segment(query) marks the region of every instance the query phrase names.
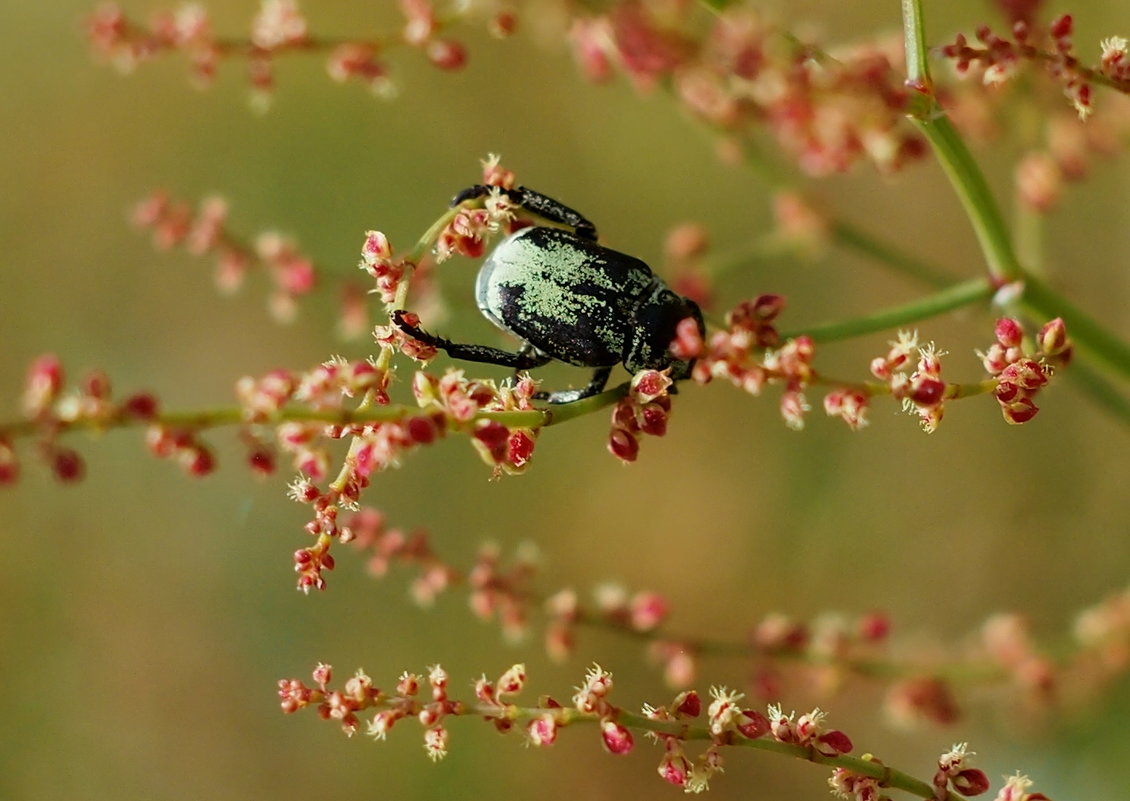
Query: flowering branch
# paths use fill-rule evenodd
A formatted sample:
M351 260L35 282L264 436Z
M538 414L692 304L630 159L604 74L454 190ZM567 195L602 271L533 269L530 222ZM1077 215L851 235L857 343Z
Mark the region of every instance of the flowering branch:
M475 701L450 698L448 673L437 665L429 668L430 701L420 697L424 677L404 672L391 692L382 692L361 669L339 690L330 689L333 671L329 665L319 664L313 672L314 687L294 678L278 681L282 711L289 714L312 706L323 719L336 720L350 737L361 728L358 713L372 712L366 733L383 740L398 721L414 716L425 729L424 749L434 762L447 756L450 737L445 721L449 718L479 717L501 732L522 731L529 745L551 747L561 729L574 724L597 724L605 750L613 755L624 755L635 748L633 732L643 732L664 749L657 770L662 779L689 792L703 792L722 767L728 748L744 747L833 767L828 783L838 797L877 801L885 789L897 789L931 801L957 801L986 792L991 784L983 771L971 766L973 754L963 742L939 757L931 781L923 781L885 764L874 756L851 757L854 744L844 732L825 727L826 714L819 709L800 716L770 704L765 715L742 704L745 696L722 687L712 688L704 726L691 723L703 714L703 702L695 690L681 692L668 706L645 705L639 715L611 703L612 675L598 666L589 670L568 707L547 696L532 708L508 700L523 691L527 678L525 665L514 665L493 682L484 676L475 683ZM997 801L1046 799L1042 794L1023 794L1032 783L1018 774L1002 786ZM686 745L697 742L709 744L693 761L686 756Z

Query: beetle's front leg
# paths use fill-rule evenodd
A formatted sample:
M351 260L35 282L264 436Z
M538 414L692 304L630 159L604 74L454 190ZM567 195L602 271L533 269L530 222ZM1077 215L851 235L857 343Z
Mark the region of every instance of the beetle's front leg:
M532 348L524 348L517 353L513 353L496 348L478 345L454 343L447 339L430 333L404 320L405 310L396 310L391 313L391 321L400 331L425 344L444 351L454 358L480 363L493 364L512 368L516 370L528 370L544 365L553 358Z
M578 236L593 241L597 241L597 231L594 224L578 212L554 199L533 190L522 187L514 189L505 189L483 185L475 185L456 194L451 203L452 207L465 201L485 196L496 189L507 196L513 203L545 219L572 228Z

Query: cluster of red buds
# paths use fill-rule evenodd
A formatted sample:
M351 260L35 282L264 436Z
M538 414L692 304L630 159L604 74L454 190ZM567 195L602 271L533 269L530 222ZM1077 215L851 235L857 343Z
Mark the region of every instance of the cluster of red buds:
M769 383L785 385L779 405L782 416L787 426L795 430L803 429L805 413L811 409L805 397L805 389L815 376L812 364L816 347L810 337L802 335L781 343L775 322L784 307L784 297L773 294L763 294L752 300L743 301L726 315L726 329L714 331L698 349L687 339L690 329L684 326L679 329L672 350L677 356L698 355L691 377L702 385L717 377L727 379L736 386L753 395L758 395L764 386Z
M492 154L482 162L482 185L497 188L485 196L480 204L462 205L456 209L452 218L439 233L435 246L436 262L442 262L455 255L462 255L469 258L477 258L483 255L487 243L491 237L501 231L511 232L517 223L517 208L501 190L513 189L516 185L516 178L513 172L500 166L500 156Z
M920 347L917 332L900 331L897 340L890 342L890 348L885 356L873 359L869 367L872 375L887 385L892 396L902 402L905 411L919 416L923 429L928 432L935 432L943 417L947 386L941 375L940 358L946 353L937 349L933 343ZM859 393L847 393L836 412L855 429L864 423L853 424L853 415L861 419L866 407L866 397ZM826 405L829 414L834 414L833 409ZM913 358L917 352L917 362Z
M158 417L158 401L152 394L145 392L134 393L121 400L113 400L110 378L101 370L90 370L80 377L73 389L67 390L65 373L61 362L55 355L48 354L36 358L28 369L22 404L26 422L13 425L10 433L0 428L0 485L14 483L19 477L20 465L12 440L12 434L38 433L37 451L60 482L80 481L85 475L85 462L77 451L58 443L58 436L68 429L79 427L101 429L129 423L146 424ZM159 456L177 456L178 460L191 475L203 475L211 471L214 463L210 450L198 442L189 430L181 430L176 437L177 447L157 449L155 439L174 436L169 429L153 423L147 436L151 449Z
M978 45L970 44L964 35L959 34L952 43L941 48L942 55L951 60L960 75L968 74L977 67L986 85L1000 84L1012 77L1023 62L1042 63L1050 74L1060 85L1082 120L1092 113L1092 84L1099 77L1125 91L1130 90L1130 67L1127 63L1126 39L1112 37L1103 41L1101 61L1097 70L1082 65L1075 54L1072 38L1074 25L1072 16L1065 14L1054 18L1046 27L1038 26L1032 19L1016 19L1012 24L1012 39L999 35L986 25L981 26L974 32Z
M625 462L632 462L637 459L639 450L639 439L642 435L665 436L671 405L671 401L668 392L673 383L666 371L642 370L632 377L627 395L618 402L612 411L612 423L608 441L608 449L615 456Z
M979 795L987 791L990 785L987 775L982 770L968 766L975 752L968 751L966 743L957 743L951 750L940 757L937 770L932 782L939 794L943 794L950 788L965 797Z
M283 712L289 714L313 705L322 719L338 721L348 737L357 732L361 724L358 713L371 709L377 710L366 726L366 733L377 739L384 739L396 722L407 717L414 717L425 727L424 746L429 757L435 762L447 755L447 733L442 721L447 715L461 713L460 703L450 700L447 689L448 675L438 664L429 668L427 682L431 689L431 701L419 698L423 676L406 672L401 675L393 692L386 693L374 686L371 678L360 669L347 681L341 690L333 690L328 687L333 675L332 666L320 663L313 672L313 688L298 679L286 679L278 681L278 692Z
M331 79L340 82L360 82L382 97L396 93L384 51L403 45L421 51L430 63L443 70L458 70L468 62L464 44L444 34L444 30L468 15L468 10L439 16L430 0L399 0L404 23L395 35L344 40L311 36L308 23L295 0L263 0L245 39L225 38L215 35L208 12L200 4L186 4L174 11L156 11L147 25L131 21L116 3L103 3L86 21L87 36L94 54L125 72L166 53L179 52L188 57L194 81L203 86L211 85L222 59L242 58L248 61L249 79L260 105L268 102L274 87L274 58L296 52L328 52L326 67ZM509 36L517 26L516 12L506 6L493 9L488 16L487 30L498 38Z
M1036 338L1037 350L1033 356L1027 355L1024 345L1024 332L1019 322L1010 318L1000 318L995 325L996 341L986 352L977 352L987 372L996 377L997 383L993 392L1000 405L1005 421L1011 424L1021 424L1030 421L1038 411L1033 399L1040 389L1046 385L1055 365L1066 365L1070 360L1073 349L1062 318L1056 318L1042 326Z
M469 424L480 411L529 411L534 408L532 402L537 390L537 382L525 374L512 384L508 383L498 387L491 382L466 379L462 370L448 370L441 379L421 371L414 376L413 391L421 408L438 408L456 424ZM497 420L481 419L473 422L470 433L472 443L486 464L494 468L495 477L503 474L514 475L525 471L533 455L538 429L526 427L509 427Z
M348 539L338 521L339 509L356 509L363 491L369 484L372 473L399 465L402 456L417 447L433 443L453 427L468 428L473 443L497 474L521 472L531 460L537 429L524 427L508 428L497 420L475 418L482 412L530 411L536 384L527 377L501 389L488 382L467 380L461 371L450 370L440 378L418 370L413 379L413 390L421 412L414 414L398 410L387 418L352 422L324 422L316 418L318 412L339 413L345 421L355 413L344 407L345 399L359 398L358 413L374 404L379 408L388 404L387 385L390 374L372 361L335 358L301 375L277 369L258 379L242 378L237 387L246 423L275 422L277 447L290 455L300 475L290 486L290 498L312 506L315 518L305 526L317 543L295 552L295 564L301 590L324 589L323 569L333 569L334 562L328 551L334 539ZM328 477L331 459L329 445L350 436L352 442L339 474L323 491L317 484ZM274 422L288 403L299 402L314 415Z
M692 33L702 27L689 17L697 11L694 4L654 4L628 0L616 3L605 13L574 18L570 34L576 58L584 75L595 82L609 79L617 67L641 90L669 83L687 109L716 129L737 137L754 128L768 127L782 146L808 174L823 175L844 171L863 159L885 172L895 171L926 154L922 140L902 123L907 100L899 49L869 43L826 53L816 46L785 37L752 10L731 6L717 12L709 28L701 35Z
M274 231L260 233L253 245L246 244L226 228L228 210L226 201L217 195L204 198L195 214L188 204L170 199L165 191L157 191L136 205L131 216L135 226L150 231L154 246L161 251L183 245L188 252L194 255L214 257L215 263L215 283L222 292L231 293L239 289L248 271L254 268L264 269L269 275L274 286L269 306L276 319L287 322L295 316L297 298L312 292L317 282L317 270L309 258L300 253L292 240Z

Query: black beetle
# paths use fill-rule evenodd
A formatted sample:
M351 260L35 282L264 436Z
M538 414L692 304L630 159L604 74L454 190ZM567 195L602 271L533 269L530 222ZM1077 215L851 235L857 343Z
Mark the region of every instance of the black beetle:
M703 317L697 303L672 291L642 260L598 245L595 226L580 214L553 199L523 187L507 190L477 184L455 195L451 206L498 191L519 207L567 228L536 226L524 228L504 238L481 265L476 284L478 309L498 327L524 341L517 354L482 345L452 343L405 321L403 309L392 312L392 321L401 331L458 359L495 364L525 370L541 366L554 359L578 366L596 368L589 384L584 389L554 392L544 396L552 403L568 402L602 392L615 365L622 363L629 372L671 368L671 378L677 380L689 377L694 360L676 360L669 351L678 324L689 317L696 321L700 334L704 333Z

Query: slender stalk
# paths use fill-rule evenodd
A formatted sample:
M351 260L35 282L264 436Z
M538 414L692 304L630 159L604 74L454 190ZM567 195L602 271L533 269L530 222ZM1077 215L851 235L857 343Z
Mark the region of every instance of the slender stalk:
M942 291L908 303L877 311L860 317L808 327L800 331L783 333L784 338L806 334L818 342L826 343L889 330L930 318L991 297L994 290L988 278L979 278L954 285Z

